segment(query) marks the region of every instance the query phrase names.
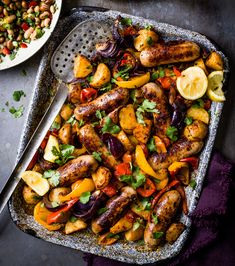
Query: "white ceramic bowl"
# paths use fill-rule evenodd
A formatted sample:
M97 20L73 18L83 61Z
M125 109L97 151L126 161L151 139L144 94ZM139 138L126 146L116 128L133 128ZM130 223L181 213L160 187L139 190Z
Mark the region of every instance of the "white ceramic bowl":
M62 2L62 0L55 0L56 8L57 6L56 12L53 14L53 18L49 29L46 28L44 34L41 38L31 41L31 43L27 44L28 48L19 48L15 57L13 60L10 60L9 56L2 57L3 61L0 64L0 70L2 70L10 68L15 66L25 61L35 54L47 41L52 33L58 21L61 10Z

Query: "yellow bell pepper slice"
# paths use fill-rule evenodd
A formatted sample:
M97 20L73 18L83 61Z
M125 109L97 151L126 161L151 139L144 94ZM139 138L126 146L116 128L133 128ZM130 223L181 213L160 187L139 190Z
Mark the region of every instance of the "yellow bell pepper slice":
M137 164L140 168L143 171L147 174L157 179L162 180L163 178L162 176L157 174L149 164L147 160L143 151L143 150L140 145L137 145L136 148L135 152L136 162Z
M129 79L130 80L124 81L117 81L116 79L115 84L118 85L119 87L131 89L138 88L142 86L148 82L149 82L150 78L150 74L148 71L146 74L139 76L134 77Z
M158 153L166 153L167 151L166 147L163 141L157 136L152 137L154 138L156 148Z
M63 202L68 201L73 199L78 198L80 197L82 193L86 192L90 192L94 190L95 190L95 186L93 180L88 178L85 178L73 191L66 195L62 197L61 198L61 202Z
M163 189L167 186L169 179L168 177L164 179L160 181L160 182L156 184L156 189L159 191Z
M54 224L50 225L46 222L47 220L48 215L52 213L45 207L43 202L41 200L34 208L34 217L35 221L44 227L48 230L51 231L55 231L60 229L63 225L64 224Z
M172 175L176 174L179 170L183 168L187 168L189 167L187 162L175 162L171 164L168 168L169 171L171 175Z

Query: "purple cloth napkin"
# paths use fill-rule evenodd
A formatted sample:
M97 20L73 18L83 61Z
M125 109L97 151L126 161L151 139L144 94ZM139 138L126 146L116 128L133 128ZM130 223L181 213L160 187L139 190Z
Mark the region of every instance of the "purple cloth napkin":
M212 156L208 171L197 207L191 215L192 223L192 229L189 237L179 255L164 263L158 265L162 265L174 266L178 265L185 266L196 266L200 265L205 266L207 265L216 266L224 265L225 266L235 265L235 246L234 242L235 236L235 222L234 207L233 205L235 201L235 182L232 182L232 177L234 170L234 165L223 157L221 154L215 151ZM84 259L87 263L87 266L129 266L132 264L123 263L102 257L97 256L90 254L84 254Z

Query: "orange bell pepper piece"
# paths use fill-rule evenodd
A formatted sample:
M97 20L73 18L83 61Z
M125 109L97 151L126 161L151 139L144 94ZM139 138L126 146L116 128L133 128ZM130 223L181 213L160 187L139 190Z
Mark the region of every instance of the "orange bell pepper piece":
M156 148L158 153L166 153L167 151L166 147L163 141L157 136L152 137L154 138Z

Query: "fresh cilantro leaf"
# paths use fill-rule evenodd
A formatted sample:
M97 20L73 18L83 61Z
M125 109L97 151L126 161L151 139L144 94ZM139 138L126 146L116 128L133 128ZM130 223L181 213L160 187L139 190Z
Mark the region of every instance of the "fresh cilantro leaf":
M107 207L103 207L103 208L98 209L97 214L100 215L107 211L108 208Z
M155 239L158 239L162 237L164 233L162 232L154 232L153 235Z
M193 123L193 119L190 117L186 117L184 121L186 125L191 125Z
M112 85L113 84L109 83L105 85L103 85L105 86L101 88L100 91L104 92L108 92L108 91L112 90Z
M189 184L192 188L194 191L195 187L196 189L197 183L194 179L192 179Z
M159 73L159 77L164 77L165 75L165 71L161 68L159 68L158 71Z
M89 83L91 83L94 77L91 75L86 78Z
M51 126L50 129L51 130L55 130L53 129L57 130L60 129L60 124L54 121Z
M50 184L51 185L54 187L58 186L59 185L60 173L58 171L54 170L48 170L44 172L42 177L48 179L48 181Z
M106 116L105 111L96 110L96 114L95 112L96 117L100 120L105 116Z
M139 168L135 168L137 169L134 171L132 175L124 175L120 176L120 180L123 182L125 182L132 186L135 190L136 189L144 184L146 180L146 178L144 174L140 173Z
M133 103L136 103L136 91L135 90L131 90L130 95L130 96L133 101Z
M100 152L93 152L92 155L97 161L102 162L102 158L101 157L102 153Z
M112 134L116 134L120 132L120 130L121 130L119 126L113 123L112 119L108 116L107 115L104 119L104 124L101 130L103 134L104 133L108 132Z
M173 141L176 141L178 138L178 130L177 128L173 126L169 126L166 131L166 135Z
M1 112L5 112L5 108L1 108Z
M120 22L121 22L122 25L124 25L128 26L132 25L132 19L130 18L122 18Z
M83 192L80 197L80 199L79 199L82 204L85 204L89 202L91 194L91 192Z
M148 23L145 27L145 29L150 30L154 27L153 26L149 24Z
M147 39L147 44L151 46L153 45L153 41L151 36L148 36Z
M129 79L129 73L127 73L131 68L132 70L132 66L128 65L125 65L123 69L118 72L119 73L114 74L114 77L115 79L119 77L123 78L125 80Z
M77 221L79 219L74 216L71 216L69 219L69 221L73 223Z
M148 147L149 152L157 152L156 145L155 147L155 142L154 138L151 138L147 144L147 149Z
M59 157L59 159L56 159L55 162L60 165L62 165L66 163L69 159L71 159L75 158L72 154L74 151L75 147L73 145L63 144L61 145L60 146L60 150L58 150L54 145L52 148L52 154Z
M137 109L136 114L138 123L145 125L143 114L144 112L155 113L159 113L159 110L154 107L156 107L156 103L152 101L150 101L146 99L142 102L142 103Z
M72 126L78 121L76 120L74 115L73 115L65 122L71 124Z
M140 225L139 221L136 221L133 225L133 231L136 231L140 226Z
M54 146L53 146L51 151L54 156L61 156L61 154L59 150Z
M9 102L8 101L4 104L8 107L9 106Z
M110 232L110 234L109 232L106 236L106 238L113 238L118 239L121 237L117 234L114 234Z
M155 81L159 76L160 75L156 72L153 72L151 76L151 81Z
M22 96L26 97L24 96L26 96L24 92L22 91L24 90L20 90L18 91L14 91L13 94L13 99L18 102L19 102Z
M152 213L152 218L155 225L158 224L158 216Z
M44 35L45 31L39 28L36 28L36 39L38 39L42 37Z
M192 106L194 108L203 108L204 106L204 101L201 99L197 99Z
M17 109L15 107L11 107L9 110L9 111L14 117L15 118L19 118L23 115L24 109L23 105L21 106Z
M80 127L81 127L85 124L84 119L83 121L82 119L78 121L79 128Z
M141 205L143 206L143 210L150 210L151 208L151 203L147 198L143 198L141 201Z

